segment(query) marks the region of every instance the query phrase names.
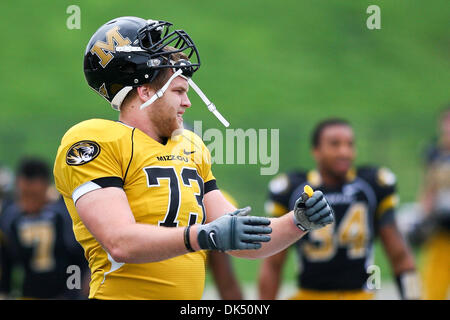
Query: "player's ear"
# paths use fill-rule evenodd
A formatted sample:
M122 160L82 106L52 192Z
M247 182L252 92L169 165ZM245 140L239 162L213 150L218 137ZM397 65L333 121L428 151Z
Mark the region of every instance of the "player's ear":
M142 102L144 102L150 99L155 93L155 92L150 86L146 85L142 85L142 86L137 87L137 94L139 98Z
M317 146L315 146L311 148L311 153L313 157L316 162L320 159L319 147Z

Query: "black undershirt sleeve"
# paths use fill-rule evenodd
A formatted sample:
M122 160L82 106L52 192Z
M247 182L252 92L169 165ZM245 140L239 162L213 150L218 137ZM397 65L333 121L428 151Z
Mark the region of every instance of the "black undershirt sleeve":
M208 193L209 192L214 190L218 190L219 189L217 185L217 183L215 179L214 179L205 183L204 188L204 194Z

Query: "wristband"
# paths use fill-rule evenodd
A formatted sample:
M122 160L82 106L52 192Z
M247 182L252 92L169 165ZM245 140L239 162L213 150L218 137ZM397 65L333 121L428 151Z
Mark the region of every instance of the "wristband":
M396 276L396 280L398 289L400 293L401 298L405 300L420 300L421 296L420 280L418 274L413 270L403 272Z
M184 233L184 242L186 249L190 252L195 252L195 251L192 247L190 241L190 231L191 225L189 225L189 226L185 228Z

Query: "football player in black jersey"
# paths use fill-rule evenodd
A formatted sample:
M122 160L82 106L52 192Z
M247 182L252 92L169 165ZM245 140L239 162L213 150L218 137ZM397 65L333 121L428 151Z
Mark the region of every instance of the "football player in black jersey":
M394 218L395 206L398 201L395 176L389 169L367 166L354 168L353 163L355 158L354 133L352 127L347 121L339 119L328 119L318 124L312 135L312 154L316 163L316 169L308 171L295 171L279 175L269 183L269 198L266 204L266 212L273 216L280 216L292 209L296 200L302 192L305 184L309 184L313 189L322 191L327 198L335 213L335 222L322 229L314 230L294 244L299 257L298 292L291 299L374 299L373 283L368 280L372 269L368 267L373 265L374 239L379 235L396 277L402 298L416 298L420 297L413 256L399 232ZM261 299L276 299L280 282L282 267L286 257L287 249L264 260L261 266L259 278L259 293Z
M88 268L81 247L75 239L69 214L62 199L55 202L49 202L47 195L50 179L50 170L46 163L39 159L33 158L22 159L17 172L16 185L16 199L3 209L0 221L0 228L3 232L5 248L2 258L2 273L0 290L3 295L10 296L12 288L11 277L12 268L17 266L24 271L21 293L24 298L43 299L73 299L82 298L82 291L87 289L87 283L83 289L81 284ZM74 274L79 271L79 286L73 280L68 287L69 277ZM69 266L73 266L79 269L68 269Z
M11 171L6 167L5 167L0 164L0 219L4 210L11 202L11 189L13 179L13 175ZM4 298L4 294L1 293L5 291L3 288L5 284L4 277L10 273L10 266L5 258L6 247L5 238L0 227L0 299Z

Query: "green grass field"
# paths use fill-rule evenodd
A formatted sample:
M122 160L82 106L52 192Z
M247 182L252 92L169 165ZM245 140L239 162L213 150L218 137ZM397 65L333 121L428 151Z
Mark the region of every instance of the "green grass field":
M316 122L326 117L337 116L349 119L357 132L358 162L388 166L397 174L399 193L403 202L414 201L421 179L421 156L423 149L436 133L436 117L439 110L450 101L448 89L450 70L448 27L449 2L444 0L374 1L311 0L253 1L122 1L103 1L2 1L0 5L3 47L0 51L1 66L0 79L2 94L0 113L0 161L12 167L23 154L40 155L52 163L61 137L68 128L80 121L91 118L117 119L117 115L102 98L87 87L82 70L82 61L85 47L92 33L103 23L117 16L132 15L171 21L176 27L185 29L194 39L200 51L202 66L194 79L231 123L231 128L280 129L280 172L297 167L308 168L313 165L309 152L309 133ZM262 214L267 185L272 176L260 176L259 165L225 165L215 165L214 172L220 186L230 192L241 205L252 205L254 214ZM214 127L224 130L196 95L191 94L192 107L185 116L188 121L202 120L204 129ZM234 260L240 280L254 281L259 261ZM368 30L366 26L366 7L375 3L381 7L381 30ZM67 8L71 3L81 7L81 30L66 29ZM295 262L291 256L286 278L294 279ZM383 267L386 263L377 248L377 259ZM390 273L387 267L382 269L384 277Z

